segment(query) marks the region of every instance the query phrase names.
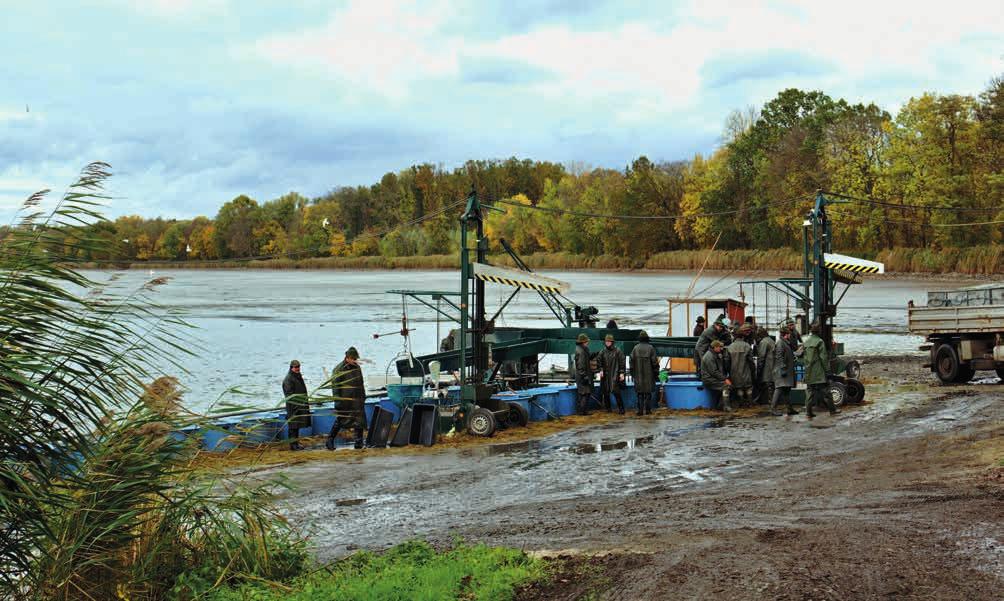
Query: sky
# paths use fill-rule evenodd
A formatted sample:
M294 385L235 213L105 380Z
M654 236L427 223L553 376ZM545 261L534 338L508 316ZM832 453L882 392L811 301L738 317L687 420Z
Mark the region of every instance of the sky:
M874 102L893 113L909 98L926 92L979 94L992 76L1004 74L1004 1L844 1L840 2L732 1L636 2L632 0L328 1L270 2L250 0L94 0L21 2L0 0L0 215L7 223L27 196L39 189L63 190L86 163L99 160L113 165L108 216L134 214L180 218L215 214L220 205L242 193L264 202L293 190L314 197L336 187L374 183L385 173L427 161L451 169L467 160L511 157L621 169L642 154L656 161L686 159L715 150L729 111L763 104L785 88L817 89L852 102Z

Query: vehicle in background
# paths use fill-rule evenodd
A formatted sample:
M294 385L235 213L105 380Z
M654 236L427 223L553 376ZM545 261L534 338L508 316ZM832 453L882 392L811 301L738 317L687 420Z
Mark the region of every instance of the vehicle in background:
M930 362L925 365L944 383L963 383L972 379L976 371L993 370L1004 380L1004 283L994 283L946 291L929 291L926 306L908 306L908 330L913 334L925 336L927 343L920 349L930 351Z

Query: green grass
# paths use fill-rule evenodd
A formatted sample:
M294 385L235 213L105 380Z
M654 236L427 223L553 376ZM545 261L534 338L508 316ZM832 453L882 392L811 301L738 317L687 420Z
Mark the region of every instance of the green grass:
M451 550L438 552L425 542L414 541L401 544L383 553L360 552L338 562L328 569L281 584L262 583L217 591L207 598L211 601L317 601L330 599L368 601L408 599L419 601L438 601L451 599L494 600L512 599L517 586L546 577L546 563L542 560L533 558L516 549L491 547L483 545L461 545Z

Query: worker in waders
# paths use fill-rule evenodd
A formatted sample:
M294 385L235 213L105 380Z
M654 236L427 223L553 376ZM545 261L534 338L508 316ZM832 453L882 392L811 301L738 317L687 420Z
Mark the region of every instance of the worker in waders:
M355 347L350 347L346 350L344 360L335 367L331 378L332 392L336 405L336 418L325 444L327 449L334 450L336 437L341 429L352 429L354 434L354 447L361 450L364 446L363 432L365 425L365 392L363 375L358 362L359 354Z
M625 355L622 350L615 345L613 335L606 334L604 344L604 348L597 357L600 370L602 402L603 407L609 412L613 410L610 398L611 394L615 399L619 413L624 414L625 410L621 391L625 381L626 367Z
M308 402L306 386L301 373L301 366L299 361L294 359L290 363L289 370L283 381L282 386L286 408L288 436L290 450L294 451L303 450L303 446L299 443L299 428L311 428L311 415Z
M732 382L728 389L729 400L739 406L748 406L752 400L752 390L755 374L755 367L752 348L746 340L752 333L751 327L744 323L736 332L736 339L727 346L725 351L727 356L729 377Z
M718 340L713 340L708 351L702 359L701 373L703 386L711 393L712 401L712 409L721 410L728 412L732 411L728 401L728 397L723 394L730 382L724 355L724 344Z
M783 401L787 407L787 415L794 415L798 413L791 405L790 393L795 384L795 353L790 344L791 331L784 327L780 332L780 339L776 344L774 348L773 375L774 381L774 391L770 401L770 410L773 415L778 416L783 415L776 409L779 401Z
M729 319L724 317L718 317L710 328L703 330L699 337L695 347L694 359L696 374L699 379L701 378L701 360L710 348L711 344L714 340L719 340L724 345L728 345L731 341L731 336L728 331L728 328L731 323Z
M588 415L588 404L593 391L594 372L588 347L589 339L586 334L582 333L577 336L575 354L575 379L577 391L577 400L576 407L578 415Z
M767 404L772 400L774 385L774 356L775 342L764 327L757 328L755 352L757 373L756 382L759 390L757 395L759 404Z
M655 390L659 367L659 359L654 348L649 342L649 336L643 329L638 336L638 342L631 351L630 370L634 383L638 401L637 412L638 416L651 414L653 404L653 394Z
M810 336L804 340L803 348L804 381L807 385L809 394L806 406L806 415L808 419L814 418L813 407L817 405L824 406L828 409L831 415L839 414L840 410L836 408L830 396L829 386L827 374L828 370L829 357L824 340L820 337L821 329L818 323L814 322L810 328Z

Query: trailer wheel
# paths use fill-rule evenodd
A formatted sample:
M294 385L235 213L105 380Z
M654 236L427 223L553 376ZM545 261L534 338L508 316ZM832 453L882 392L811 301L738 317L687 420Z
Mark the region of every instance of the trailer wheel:
M847 399L847 388L843 382L833 380L829 382L829 390L834 406L839 407L843 405Z
M860 364L857 360L852 360L846 363L845 369L846 377L854 379L858 379L860 375Z
M844 382L846 390L846 399L848 403L857 404L861 403L864 399L865 395L865 387L860 381L854 378L847 378Z
M945 384L950 384L960 382L959 377L965 375L962 371L957 353L951 344L941 344L937 349L935 357L935 372L939 380Z
M970 367L964 365L960 365L956 383L966 383L973 379L975 374L975 370Z
M497 426L495 417L491 411L482 407L478 407L471 412L468 422L468 432L473 435L477 436L490 437L495 433Z
M529 421L529 413L523 406L515 402L509 402L508 422L510 426L517 426L526 427Z

